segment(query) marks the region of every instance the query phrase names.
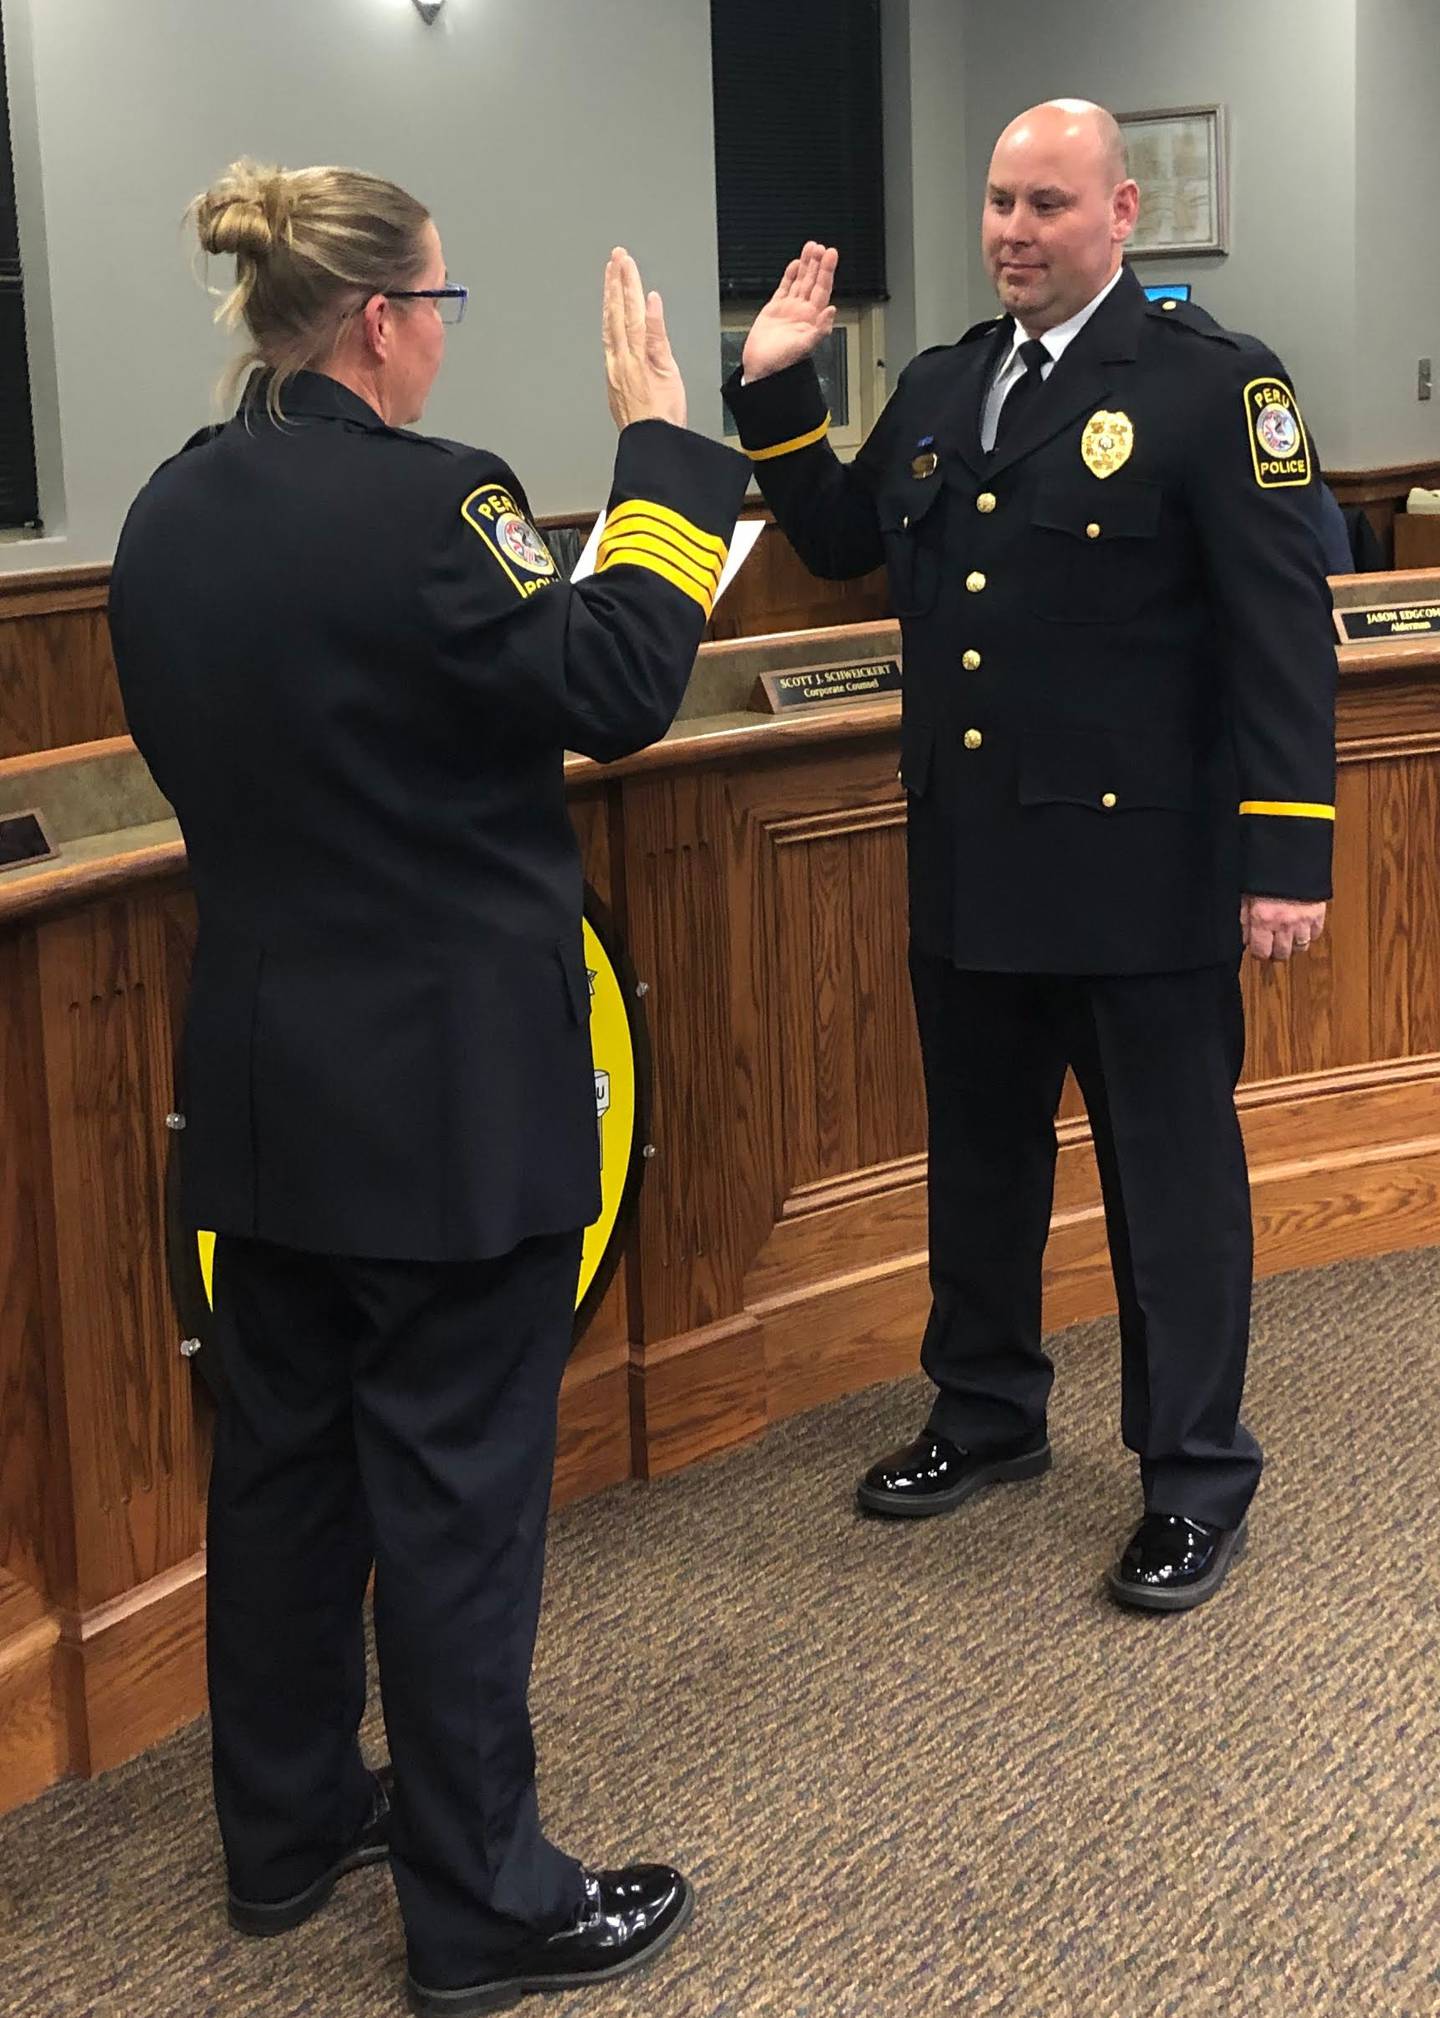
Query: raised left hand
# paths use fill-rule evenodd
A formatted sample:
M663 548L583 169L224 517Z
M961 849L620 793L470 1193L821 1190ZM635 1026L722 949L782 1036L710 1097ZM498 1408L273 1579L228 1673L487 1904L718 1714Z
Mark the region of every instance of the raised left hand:
M614 248L604 274L602 329L609 401L613 419L621 430L634 421L657 418L684 428L687 416L685 388L668 339L661 297L656 291L646 294L635 261L623 247Z
M1323 902L1306 902L1245 894L1241 900L1240 920L1244 944L1254 958L1264 961L1283 961L1309 948L1324 932L1327 905Z

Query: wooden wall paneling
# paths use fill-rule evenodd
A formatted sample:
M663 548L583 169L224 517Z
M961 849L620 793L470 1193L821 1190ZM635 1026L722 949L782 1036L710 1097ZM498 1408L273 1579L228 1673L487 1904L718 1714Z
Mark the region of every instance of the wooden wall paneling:
M205 1558L199 1551L155 1578L148 1579L110 1602L85 1612L62 1615L61 1661L66 1688L72 1702L72 1768L90 1776L120 1764L198 1716L205 1709Z
M778 1093L772 1109L774 1129L771 1158L773 1214L778 1219L788 1198L804 1185L817 1182L822 1168L814 1029L815 1019L812 980L818 971L814 921L810 903L811 867L807 848L787 844L785 825L767 830L765 838L773 852L769 882L772 894L766 980L761 1017L770 1025L772 1054L770 1078Z
M888 583L884 568L848 582L825 581L809 572L784 533L772 521L767 524L748 560L717 606L706 636L723 639L868 621L890 615Z
M1063 1120L1082 1118L1085 1113L1084 1101L1073 1073L1067 1068L1062 1085L1061 1097L1057 1111L1057 1120Z
M767 1319L765 1330L765 1374L768 1420L774 1422L882 1381L897 1379L917 1372L920 1339L931 1299L923 1253L891 1261L875 1269L825 1281L794 1297ZM857 1454L857 1470L874 1457L873 1450ZM919 1425L911 1422L902 1434L914 1435Z
M49 1185L41 1088L36 1083L33 961L28 935L12 932L0 935L0 1578L6 1573L39 1591L50 1591L55 1537L47 1538L46 1512L56 1483L45 1358L46 1333L39 1200Z
M1369 783L1364 764L1342 764L1337 773L1333 885L1336 895L1328 905L1325 932L1309 953L1287 965L1283 995L1292 1072L1305 1074L1365 1063L1371 1056L1369 854L1370 850Z
M1420 514L1412 515L1400 510L1393 521L1394 563L1397 569L1440 567L1440 515Z
M178 1354L178 1328L170 1302L164 1252L165 1117L172 1095L172 1020L168 982L169 953L161 911L147 895L48 920L39 932L39 970L51 1136L59 1308L58 1350L63 1358L76 1516L78 1610L109 1602L194 1554L201 1542L189 1370Z
M812 1057L815 1108L810 1136L815 1158L812 1168L795 1172L800 1183L816 1184L853 1173L862 1162L856 1092L858 1075L852 841L832 828L828 834L811 836L804 845L813 965L786 976L793 992Z
M923 1220L924 1104L905 953L904 801L895 782L892 735L788 767L780 779L758 775L744 789L760 841L754 871L765 893L766 947L759 1018L767 1080L774 1086L768 1159L773 1173L769 1223L754 1227L746 1253L746 1306L768 1318L815 1289L888 1262L915 1245L915 1225Z
M36 1797L71 1769L72 1760L59 1675L59 1625L43 1608L27 1617L17 1605L7 1601L11 1594L0 1575L0 1816ZM26 1597L33 1597L27 1587L15 1586Z
M738 1309L740 1286L732 1228L734 1217L731 978L734 952L725 850L727 776L718 770L626 782L627 906L632 958L651 986L647 1001L655 1066L651 1137L656 1150L640 1195L640 1334L647 1339L673 1336L726 1319Z
M860 1129L859 1162L869 1168L922 1154L927 1144L923 1079L908 968L908 915L904 804L882 823L854 836L852 843L856 1055L856 1100Z
M1440 782L1440 757L1429 755L1406 760L1379 760L1368 766L1371 844L1369 885L1372 1058L1398 1058L1440 1050Z
M1324 471L1325 479L1341 505L1363 505L1388 557L1394 552L1394 529L1397 515L1402 513L1411 487L1434 488L1440 485L1440 465L1432 461L1362 469Z
M812 1204L800 1193L796 1210L783 1217L756 1256L746 1278L746 1308L768 1320L819 1284L868 1273L905 1258L924 1255L927 1237L926 1165L923 1153L866 1172L847 1198L842 1187L827 1187L825 1202Z
M1241 1083L1248 1085L1360 1062L1370 1057L1371 919L1368 866L1371 842L1369 788L1364 764L1343 764L1337 773L1334 886L1336 894L1327 911L1326 930L1311 952L1280 965L1262 964L1247 956L1241 970L1247 1029L1246 1059Z
M801 1009L810 1008L809 1040L814 1060L816 1166L805 1175L811 1183L843 1177L860 1166L860 1131L856 1093L858 1076L855 969L856 940L852 898L853 847L849 836L834 832L811 838L805 846L814 967L789 976Z
M23 595L0 584L0 758L90 741L124 732L125 727L105 611L105 570L89 587L40 586Z
M738 909L731 903L734 849L728 775L718 769L627 779L623 785L626 907L631 955L638 974L647 980L654 1076L651 1136L655 1151L641 1188L635 1265L630 1274L632 1454L637 1475L651 1476L759 1432L765 1420L759 1326L740 1312L741 1188L764 1180L737 1165L733 994L748 970L735 940Z

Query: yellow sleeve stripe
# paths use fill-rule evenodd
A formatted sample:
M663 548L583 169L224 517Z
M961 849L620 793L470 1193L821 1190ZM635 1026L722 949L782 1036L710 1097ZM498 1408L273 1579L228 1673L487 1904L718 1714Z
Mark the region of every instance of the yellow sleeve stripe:
M597 555L601 558L617 545L642 540L653 542L657 549L672 555L700 576L717 582L724 566L725 548L715 554L683 539L658 522L630 517L617 531L608 527L602 537Z
M637 555L660 561L682 573L700 589L713 596L718 586L721 570L718 564L701 566L683 554L671 543L648 533L633 532L616 540L602 542L596 568L617 564L623 559L634 560Z
M831 415L827 412L823 422L816 428L802 435L766 448L745 450L746 455L753 461L759 462L776 458L795 452L812 445L824 438L831 424Z
M646 551L640 546L622 545L597 563L596 575L616 566L631 565L647 569L670 583L698 604L708 620L714 604L714 587L702 588L694 579L671 561Z
M678 513L661 504L637 499L621 503L608 515L602 539L608 539L618 532L634 526L645 530L667 532L683 547L695 550L697 556L713 556L723 569L729 548L725 541L704 531Z
M1314 819L1334 822L1335 810L1333 806L1318 803L1262 801L1242 801L1239 808L1240 815L1262 815Z

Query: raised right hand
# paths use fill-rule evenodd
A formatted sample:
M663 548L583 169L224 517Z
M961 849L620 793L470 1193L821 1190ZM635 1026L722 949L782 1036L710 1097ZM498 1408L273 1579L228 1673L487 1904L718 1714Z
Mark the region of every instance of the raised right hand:
M790 262L774 295L756 317L746 340L741 364L746 382L769 376L811 355L833 328L836 312L830 300L838 258L837 250L809 240L798 258Z
M623 248L615 247L606 266L603 295L602 330L609 403L617 427L623 430L631 422L647 419L662 419L684 428L687 412L685 388L668 339L660 294L653 292L646 296L634 258Z

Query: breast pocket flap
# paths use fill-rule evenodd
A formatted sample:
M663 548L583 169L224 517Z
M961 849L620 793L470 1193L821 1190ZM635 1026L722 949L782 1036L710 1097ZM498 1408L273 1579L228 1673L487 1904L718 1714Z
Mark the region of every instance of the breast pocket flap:
M1153 538L1158 530L1162 496L1160 486L1136 479L1118 486L1113 479L1083 484L1053 481L1041 484L1031 519L1035 526L1098 545L1112 540Z

